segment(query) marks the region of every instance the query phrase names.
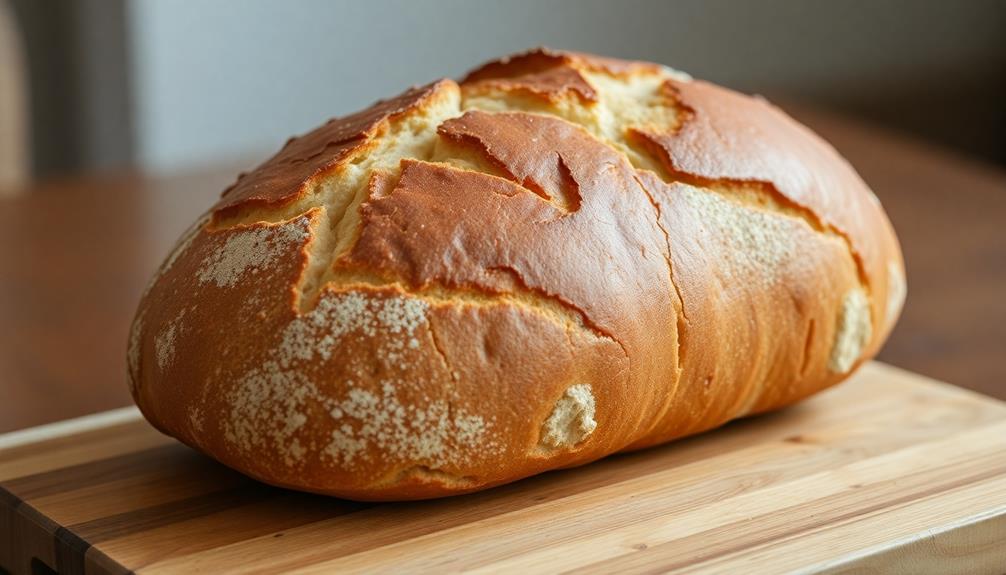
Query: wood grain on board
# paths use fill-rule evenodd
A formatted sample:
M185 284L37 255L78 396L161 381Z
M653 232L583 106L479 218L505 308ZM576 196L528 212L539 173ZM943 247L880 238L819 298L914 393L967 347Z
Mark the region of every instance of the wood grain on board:
M874 362L864 367L852 380L791 409L734 423L716 431L654 449L609 458L581 468L550 473L482 493L434 501L393 504L360 503L291 492L258 484L155 432L130 408L72 423L0 436L0 565L15 573L32 573L32 561L64 573L373 572L557 572L575 570L589 573L678 571L700 573L819 571L826 572L999 573L1006 569L1006 404Z

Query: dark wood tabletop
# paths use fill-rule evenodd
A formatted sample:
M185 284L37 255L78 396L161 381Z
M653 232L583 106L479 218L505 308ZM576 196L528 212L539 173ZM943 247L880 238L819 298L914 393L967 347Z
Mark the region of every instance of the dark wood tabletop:
M143 287L178 236L232 179L239 167L229 166L202 173L160 178L126 174L52 180L35 184L0 202L0 433L131 404L125 381L126 332ZM884 203L902 242L907 265L909 292L905 313L879 358L883 361L994 396L1006 399L1006 172L867 126L826 114L795 109L795 115L825 136L853 163Z

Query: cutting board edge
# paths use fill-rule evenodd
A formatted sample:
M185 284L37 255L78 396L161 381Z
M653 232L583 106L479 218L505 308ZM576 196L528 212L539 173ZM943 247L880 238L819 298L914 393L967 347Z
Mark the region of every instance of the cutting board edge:
M948 573L997 574L1002 565L1006 565L1006 544L1000 536L1006 531L1006 505L946 526L897 541L864 549L854 556L841 558L835 562L818 566L820 575L838 575L851 573L892 571L896 568L921 568L920 557L926 557L931 563L926 568L937 567L925 572L938 573ZM981 553L959 553L947 552L947 548L976 547L983 549Z
M0 453L9 449L102 428L118 424L131 422L144 418L135 405L105 411L74 418L50 423L0 434Z
M71 572L110 573L128 572L127 568L78 536L70 529L53 522L28 502L23 501L0 485L0 526L9 520L27 535L33 548L48 548L32 554L52 567L70 567ZM16 457L19 452L31 453L35 449L53 447L64 450L79 435L108 443L107 438L95 434L118 434L120 429L140 430L143 417L134 406L114 410L0 435L0 454ZM870 362L863 365L851 379L862 379L861 384L877 383L876 391L897 398L916 391L927 400L917 404L925 408L932 400L938 403L944 400L955 409L964 410L964 406L979 403L989 406L987 414L999 421L1006 421L1006 403L962 388L918 375L906 370L877 362ZM989 528L983 530L981 526L942 524L924 536L891 541L884 549L865 548L862 553L835 564L818 566L830 572L833 568L842 573L876 561L896 561L899 557L921 555L927 550L925 540L930 536L947 534L961 546L967 546L974 537L988 537L989 529L1001 529L1006 523L1006 507L1001 506L990 510L991 522L985 517L978 521ZM0 559L19 558L18 566L31 570L23 560L26 553L4 546L0 540ZM158 436L162 442L174 443L171 439L143 425L143 437ZM846 401L853 399L862 403L864 396L861 392L841 396ZM827 396L845 387L840 385L820 395ZM996 556L1006 551L995 546ZM868 396L874 388L864 386ZM861 560L869 559L870 563L860 564Z

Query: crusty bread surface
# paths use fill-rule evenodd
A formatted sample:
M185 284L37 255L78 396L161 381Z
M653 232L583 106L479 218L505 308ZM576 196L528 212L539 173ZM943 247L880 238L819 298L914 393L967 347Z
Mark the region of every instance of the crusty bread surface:
M764 100L735 93L658 65L540 49L486 64L459 82L441 79L288 141L280 152L231 186L213 208L187 231L156 274L139 305L127 349L132 396L152 425L225 464L270 484L362 500L420 499L474 491L714 428L732 419L786 406L839 382L877 352L900 312L905 292L902 258L892 228L875 196L833 148Z

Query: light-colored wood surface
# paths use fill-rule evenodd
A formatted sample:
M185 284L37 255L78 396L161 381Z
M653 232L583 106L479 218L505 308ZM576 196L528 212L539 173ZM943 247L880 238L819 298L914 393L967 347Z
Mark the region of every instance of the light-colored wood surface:
M64 573L374 572L556 572L575 570L590 573L682 571L691 573L806 572L1002 573L1006 568L1006 404L874 362L850 381L792 409L735 423L717 431L655 449L617 456L577 469L550 473L486 492L444 500L398 504L364 504L285 491L258 484L156 433L130 409L72 423L0 437L0 563L14 573L29 573L33 559Z

